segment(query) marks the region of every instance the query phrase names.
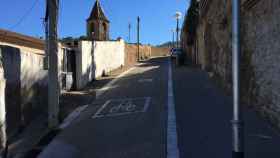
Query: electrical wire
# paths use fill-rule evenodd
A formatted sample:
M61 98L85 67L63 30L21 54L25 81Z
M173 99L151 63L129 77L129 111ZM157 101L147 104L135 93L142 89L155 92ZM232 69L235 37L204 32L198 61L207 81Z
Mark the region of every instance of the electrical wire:
M26 11L24 15L23 13L23 16L19 19L20 20L9 28L11 30L12 30L19 26L29 15L33 10L37 4L38 4L39 0L35 0L31 7L30 6L29 10Z

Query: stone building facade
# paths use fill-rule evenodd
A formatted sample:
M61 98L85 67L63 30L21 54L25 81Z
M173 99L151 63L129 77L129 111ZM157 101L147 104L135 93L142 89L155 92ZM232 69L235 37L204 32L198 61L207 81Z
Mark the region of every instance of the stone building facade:
M280 21L278 17L280 12L280 1L270 0L241 0L241 35L242 41L241 64L241 95L243 103L249 105L258 111L266 118L279 127L280 127L280 82L279 78L280 66L279 62L280 56L279 52L280 48ZM182 31L182 44L184 49L187 54L188 58L203 69L213 73L215 77L227 92L231 92L232 82L232 56L231 45L232 39L231 35L232 31L231 12L231 1L219 0L201 0L199 6L199 12L197 29L194 44L188 45L185 41L187 40L186 33ZM186 28L185 24L183 27Z
M105 15L100 4L99 0L97 0L94 6L88 19L87 20L87 36L90 40L91 39L99 41L106 41L110 39L109 35L109 31L110 23L108 19Z

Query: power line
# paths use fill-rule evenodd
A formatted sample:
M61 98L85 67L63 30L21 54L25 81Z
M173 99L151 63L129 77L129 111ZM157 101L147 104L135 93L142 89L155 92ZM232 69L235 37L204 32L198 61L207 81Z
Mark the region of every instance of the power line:
M35 7L39 1L40 0L35 0L35 1L29 9L29 10L26 11L24 15L23 13L23 16L19 19L20 20L9 28L11 30L13 30L14 29L22 23L29 15Z

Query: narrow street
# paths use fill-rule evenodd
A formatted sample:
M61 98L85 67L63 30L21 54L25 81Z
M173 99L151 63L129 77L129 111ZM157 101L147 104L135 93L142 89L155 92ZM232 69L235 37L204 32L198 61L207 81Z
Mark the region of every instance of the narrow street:
M0 27L0 158L280 158L280 66L279 62L280 38L280 1L274 0L183 0L165 0L124 0L120 1L98 0L79 1L73 0L10 0L1 2Z
M113 157L118 158L154 158L173 157L166 154L169 152L174 152L167 147L176 147L169 138L174 139L174 136L168 136L169 125L168 120L168 95L168 69L170 65L167 58L155 58L148 61L144 62L129 70L111 84L102 88L107 90L101 94L93 103L89 105L71 125L62 131L46 149L40 157L50 157L54 158L65 157L82 157L109 158ZM174 156L185 158L185 157L198 158L210 157L217 158L231 157L231 121L232 106L229 97L224 96L209 78L205 72L189 66L176 67L172 65L175 104L177 117L178 144L179 154ZM273 130L263 121L252 110L244 109L245 117L245 141L246 157L251 158L262 158L266 156L270 158L279 157L280 153L276 145L280 143L280 138L277 132Z
M159 58L157 59L152 59L148 62L144 62L133 68L124 76L108 87L102 87L108 90L92 103L78 118L71 126L67 128L51 143L46 151L47 155L45 157L59 158L60 157L82 157L109 158L113 157L118 158L148 158L165 157L166 145L166 121L167 93L168 67L169 63L167 58Z

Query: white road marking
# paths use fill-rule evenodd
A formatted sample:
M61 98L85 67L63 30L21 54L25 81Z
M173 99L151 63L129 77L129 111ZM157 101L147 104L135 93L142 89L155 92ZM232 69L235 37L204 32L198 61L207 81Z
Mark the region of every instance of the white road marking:
M85 105L77 108L66 117L60 125L59 128L62 129L63 129L69 126L74 120L78 118L83 111L89 106L87 105ZM110 82L96 92L96 99L97 99L107 91L113 88L116 88L112 85L116 82L122 77L124 76L134 69L136 68L134 67L133 67L128 70L122 73ZM77 91L76 93L78 93Z
M174 102L173 87L172 72L171 63L169 59L168 79L168 111L167 130L167 158L178 158L180 157L179 153L177 136L177 132L176 117L175 106Z
M146 112L149 106L150 106L151 98L149 96L146 100L145 105L143 111L144 112Z
M67 127L81 114L88 106L89 105L85 105L77 108L66 117L63 122L59 127L59 129L63 129Z
M108 88L109 90L111 86L112 88L113 86L119 79L123 77L136 68L137 67L133 67L128 70L122 73L114 79L108 83L103 87L102 86L102 90L97 90L96 93L96 99L97 99L101 96L106 92L107 92Z
M77 158L82 156L82 154L80 150L75 146L71 144L64 142L60 140L53 140L42 152L38 157L39 158Z
M106 103L98 109L98 110L92 118L97 118L98 116L102 111L110 102L110 100L109 100L107 101L106 102Z
M108 100L104 105L100 107L97 111L92 117L93 119L98 118L107 117L120 116L133 114L140 113L145 113L150 105L151 99L151 97L147 97L145 98L138 98L120 99L116 99ZM106 107L111 103L116 102L116 101L120 101L120 103L115 105L113 103L113 106L109 109L107 114L101 114ZM145 101L144 104L138 105L137 105L132 101L136 101L137 100L141 100ZM139 110L136 110L137 106L143 106L143 108ZM128 103L130 104L127 104Z
M250 136L259 138L264 139L272 139L272 137L270 136L265 135L261 134L251 134L253 135L248 135Z
M149 78L147 79L139 79L138 82L140 83L149 82L153 82L153 79Z

